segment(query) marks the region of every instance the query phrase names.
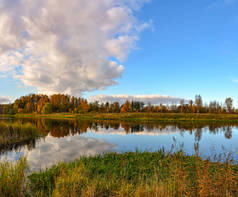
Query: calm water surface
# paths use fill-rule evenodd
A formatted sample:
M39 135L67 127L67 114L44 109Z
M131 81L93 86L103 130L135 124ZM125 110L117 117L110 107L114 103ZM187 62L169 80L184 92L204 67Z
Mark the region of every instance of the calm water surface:
M23 142L19 144L1 148L0 151L0 160L5 160L14 161L25 155L32 169L36 169L48 167L60 161L72 161L83 155L92 155L110 152L141 151L155 151L162 148L168 151L182 148L188 154L200 154L203 158L212 157L216 154L220 154L226 152L231 152L234 156L238 155L238 125L233 125L213 124L209 125L203 124L187 124L135 123L107 121L96 122L84 121L62 120L36 119L38 120L24 119L2 119L0 121L11 122L20 122L23 124L29 122L38 128L43 137L27 142ZM1 137L1 129L0 134Z

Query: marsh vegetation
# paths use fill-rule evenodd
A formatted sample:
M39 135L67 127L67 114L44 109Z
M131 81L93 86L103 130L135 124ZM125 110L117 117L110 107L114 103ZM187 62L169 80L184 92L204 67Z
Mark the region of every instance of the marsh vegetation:
M41 137L43 136L40 132L38 128L32 124L28 122L29 123L15 122L14 123L8 122L0 121L0 153L7 150L18 149L18 147L25 145L28 145L29 147L34 146L36 140Z
M187 156L181 151L174 153L166 153L162 150L157 152L129 152L122 154L113 153L90 157L83 157L71 163L60 163L46 170L38 172L34 172L28 175L24 173L27 168L25 160L19 160L16 164L2 163L0 170L0 196L43 196L66 197L86 196L90 197L97 196L158 196L166 197L185 196L238 196L238 166L227 156L225 162L211 162L208 160L203 160L197 156Z

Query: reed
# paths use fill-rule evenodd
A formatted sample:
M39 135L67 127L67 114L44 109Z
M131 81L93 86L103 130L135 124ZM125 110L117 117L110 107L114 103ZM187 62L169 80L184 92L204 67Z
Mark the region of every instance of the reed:
M79 196L130 196L160 196L164 197L187 196L238 196L238 165L233 164L231 160L225 163L217 162L211 162L208 160L203 160L196 156L187 156L181 151L174 153L166 153L162 150L155 153L145 152L128 153L120 154L112 153L100 156L89 157L85 157L70 163L61 163L45 171L33 174L29 176L30 183L29 184L32 191L39 196L70 196L74 197Z
M133 197L150 197L154 196L163 197L180 197L187 196L191 197L222 196L238 196L238 165L228 158L222 162L212 162L208 160L203 160L197 156L187 156L181 151L173 153L167 153L162 150L156 152L129 152L121 154L113 153L102 155L87 157L83 157L73 162L67 163L60 163L48 169L41 171L29 174L26 159L20 159L17 163L3 162L0 165L0 196L13 197L31 196L42 197L107 197L120 197L124 196Z
M20 159L19 161L15 163L7 162L1 162L0 165L0 196L5 197L22 197L26 195L27 193L26 183L28 166L27 167L26 159Z
M10 123L6 122L0 122L0 153L2 149L7 149L5 148L9 147L22 143L27 142L30 140L35 139L41 136L41 135L37 127L29 123L22 124L21 122Z

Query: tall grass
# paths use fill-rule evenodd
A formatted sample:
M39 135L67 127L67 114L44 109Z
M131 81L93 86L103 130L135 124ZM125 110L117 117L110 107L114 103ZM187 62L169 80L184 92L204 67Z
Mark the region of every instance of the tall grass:
M120 154L112 153L101 156L89 157L84 157L74 162L68 164L61 163L54 167L43 172L33 174L29 176L31 190L39 196L47 196L62 197L70 196L74 197L79 196L130 196L162 196L166 197L185 196L238 196L238 165L232 164L232 161L225 163L218 162L214 163L207 160L203 160L196 156L187 156L182 152L178 152L171 154L167 154L162 151L154 153L145 152L143 153L128 153Z
M156 196L161 197L179 197L186 196L193 197L216 196L238 196L238 166L228 159L224 163L218 162L211 162L208 160L203 160L196 156L187 156L181 151L174 153L165 153L164 151L152 152L134 153L130 152L122 154L113 153L91 157L83 157L71 163L60 163L47 170L33 173L26 178L26 162L24 159L19 161L15 164L4 163L0 165L0 196L40 196L45 197L49 196L58 197L104 197L108 196L117 197L125 196L132 197Z
M32 125L31 123L27 123L23 124L20 122L10 123L4 122L0 122L0 151L1 153L1 149L6 149L7 147L11 147L15 145L20 144L25 142L29 142L29 140L32 140L37 138L41 136L40 132L39 131L36 126Z
M25 196L27 191L26 186L26 177L27 179L26 172L27 168L26 159L22 159L15 163L4 162L0 163L0 196L3 197L21 197Z

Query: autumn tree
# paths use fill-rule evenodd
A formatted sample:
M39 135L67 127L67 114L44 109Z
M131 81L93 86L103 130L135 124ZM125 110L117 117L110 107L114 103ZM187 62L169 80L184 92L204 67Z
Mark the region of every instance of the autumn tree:
M180 105L175 104L169 105L163 105L162 103L159 105L153 105L149 103L145 106L143 102L135 101L126 101L121 107L118 102L110 103L100 103L96 101L92 103L88 103L86 99L76 97L63 94L55 94L50 96L39 94L28 94L30 95L23 96L15 100L14 104L4 105L0 105L0 113L3 114L26 113L42 113L65 112L86 113L91 112L112 113L116 113L123 112L121 113L138 112L146 112L150 113L154 112L159 113L173 112L180 113L238 113L238 109L233 109L233 101L230 97L226 99L224 105L217 102L213 101L208 104L203 104L202 98L200 95L196 95L194 103L192 100L185 104L185 100L181 100Z
M37 113L41 113L43 108L45 104L45 103L49 102L49 98L46 96L47 97L43 97L38 101L37 106Z
M151 103L150 102L146 105L145 109L146 113L147 111L148 113L153 112L153 107Z
M82 98L80 105L79 103L79 107L78 108L80 113L85 113L89 112L90 108L90 105L88 105L87 100L83 99Z
M47 102L48 103L45 103L42 109L42 114L49 114L53 112L53 107L51 103Z
M70 97L69 95L59 94L55 94L50 96L50 102L52 105L54 111L57 112L67 112L69 111L70 103Z
M124 113L128 112L132 112L132 109L131 102L127 100L122 106L120 110L120 112Z
M27 113L32 113L34 109L34 107L33 103L29 102L27 102L24 108L24 112Z

